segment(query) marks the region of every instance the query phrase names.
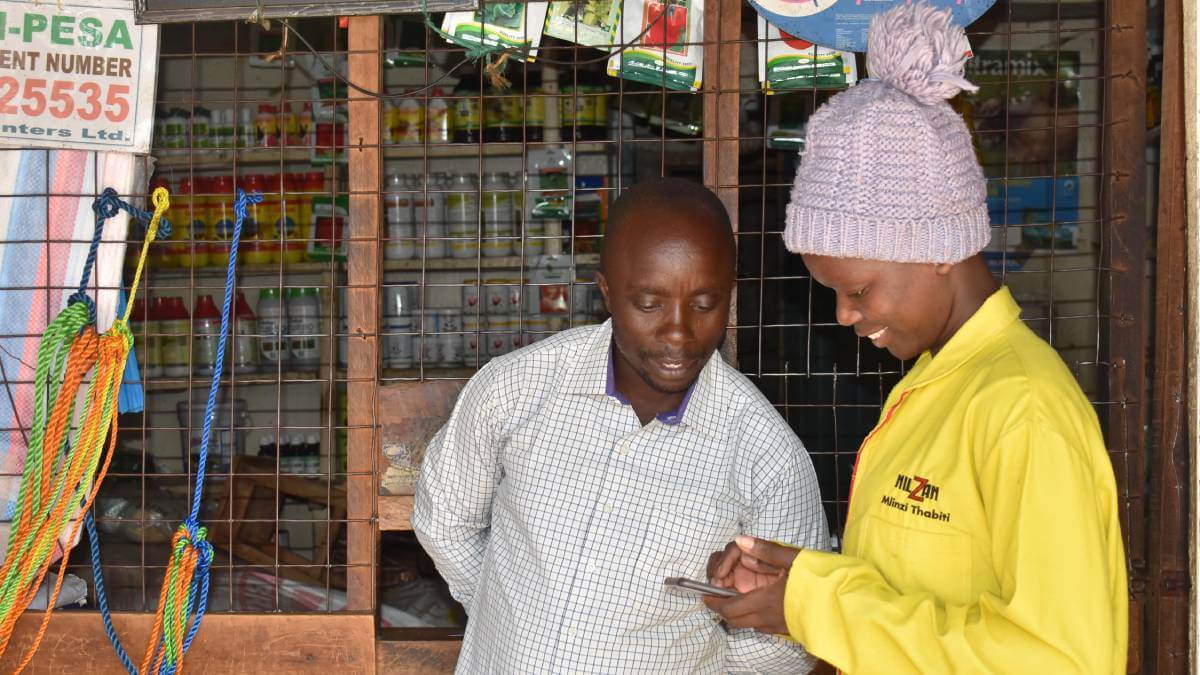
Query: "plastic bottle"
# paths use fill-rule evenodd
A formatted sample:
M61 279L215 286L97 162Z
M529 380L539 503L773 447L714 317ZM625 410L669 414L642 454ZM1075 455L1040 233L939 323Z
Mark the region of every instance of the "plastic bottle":
M190 255L191 225L193 218L193 179L189 177L180 178L177 188L172 192L167 217L172 224L172 228L169 240L166 264L170 267L193 267L192 260Z
M414 197L420 200L421 196L410 192L411 187L400 174L391 174L386 177L384 198L387 239L384 258L396 260L412 258L415 254L415 233L412 201Z
M285 147L296 147L300 145L300 129L299 116L291 108L290 104L284 103L278 114L278 123L279 145Z
M450 240L450 257L466 259L479 256L478 225L479 196L477 190L478 180L476 174L461 174L451 177L449 188L452 191L446 194L445 219Z
M234 309L235 323L235 335L231 335L231 344L226 349L232 353L233 371L239 373L252 373L258 371L258 361L259 351L255 335L257 331L257 323L256 318L243 293L238 291Z
M189 333L189 316L181 297L171 297L167 298L157 297L155 301L159 318L159 326L163 334L161 351L163 375L167 377L185 377L190 374Z
M195 108L191 117L191 131L192 147L195 149L203 149L212 147L212 114L210 110L202 107Z
M525 104L510 109L510 113L517 117L513 120L519 132L522 124L521 116L523 116L525 139L532 142L541 142L544 138L544 134L546 102L545 92L542 86L542 78L539 71L530 71L526 79Z
M481 113L479 97L480 93L478 86L479 75L477 70L472 69L463 74L458 84L453 91L454 98L451 113L452 139L456 143L478 143L481 139Z
M297 263L303 261L307 244L306 239L302 237L299 225L301 218L301 205L302 197L298 194L297 181L294 174L280 174L279 179L279 184L282 194L274 227L281 240L281 254L284 261L290 263Z
M283 337L284 330L287 326L287 309L279 288L264 288L260 290L257 306L259 344L262 367L270 373L278 368L286 369L290 361L290 354L287 341Z
M276 443L275 438L272 434L265 434L260 441L259 446L258 457L273 458L278 457L279 449Z
M279 147L278 109L274 105L266 104L260 104L255 121L255 146L260 147Z
M253 111L249 108L243 107L239 111L236 143L237 147L244 148L256 147L257 142L257 128Z
M166 155L175 155L184 154L189 144L188 139L188 129L189 121L186 113L178 109L170 109L164 122L163 143Z
M231 176L219 176L210 182L211 194L206 205L208 227L206 248L210 265L224 269L228 264L232 236L235 224L235 215L232 208L232 203L235 197L234 183Z
M243 178L243 188L247 193L258 192L263 195L263 202L258 204L248 203L239 252L242 256L242 261L251 265L266 265L278 260L278 240L270 237L273 228L274 218L271 214L270 192L267 176L259 174L253 174ZM278 207L278 194L275 193L275 211Z
M320 300L317 288L293 288L288 290L287 304L288 328L288 342L292 366L295 370L306 371L316 370L320 365Z
M131 314L130 328L134 341L134 352L137 358L140 373L143 382L148 378L155 377L161 374L161 368L155 363L158 356L151 351L151 340L157 345L157 339L150 336L156 332L156 322L151 320L146 303L143 299L139 298L134 303ZM153 372L156 367L159 372Z
M302 435L298 434L292 434L289 438L289 446L291 450L290 473L302 473L304 469L304 439Z
M218 343L220 326L220 315L214 303L211 295L200 295L197 300L193 315L192 325L193 329L192 352L192 362L194 371L197 375L210 376L214 373L217 360Z
M409 176L409 182L412 192L412 218L415 236L419 242L423 238L426 259L446 258L448 248L446 240L445 207L446 188L445 175L440 173L431 176L426 190L422 174Z
M425 121L425 111L421 101L414 97L408 97L400 100L397 110L398 120L397 128L399 132L397 136L397 142L403 144L420 144L424 141L423 132Z
M486 175L482 193L483 216L483 230L482 253L483 257L501 257L511 255L513 251L512 239L514 231L513 194L505 174L493 172Z
M320 445L318 436L315 434L309 434L305 437L304 448L304 465L303 472L307 474L317 474L320 470Z
M414 331L413 317L409 316L384 316L384 364L385 368L400 369L411 368L414 364L414 336L410 333Z
M450 109L445 98L443 89L437 88L432 91L426 114L426 136L430 144L448 143L451 139L450 118Z

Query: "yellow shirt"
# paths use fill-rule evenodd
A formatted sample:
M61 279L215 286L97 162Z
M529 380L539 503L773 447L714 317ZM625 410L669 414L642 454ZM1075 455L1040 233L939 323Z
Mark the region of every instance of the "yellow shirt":
M1019 321L1020 309L1004 287L989 298L934 358L926 352L888 397L879 423L860 448L850 501L842 555L804 550L795 559L786 589L785 614L791 635L816 655L847 672L1013 673L1124 673L1127 639L1126 571L1113 472L1094 410L1055 351Z

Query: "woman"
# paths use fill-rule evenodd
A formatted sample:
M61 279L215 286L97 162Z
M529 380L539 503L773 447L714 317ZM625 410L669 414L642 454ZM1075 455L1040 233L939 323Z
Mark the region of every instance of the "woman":
M966 127L945 101L971 84L961 77L969 49L963 30L950 24L949 10L903 5L875 18L869 33L868 66L872 78L830 100L810 121L806 149L787 211L786 246L802 256L814 279L837 293L837 321L899 358L918 360L889 396L878 424L861 446L852 482L842 554L798 550L743 536L712 557L709 570L713 583L742 591L735 599L705 599L730 625L789 635L814 654L846 672L1124 672L1127 636L1126 574L1113 473L1094 411L1057 353L1023 324L1010 291L996 284L980 254L990 237L984 182Z

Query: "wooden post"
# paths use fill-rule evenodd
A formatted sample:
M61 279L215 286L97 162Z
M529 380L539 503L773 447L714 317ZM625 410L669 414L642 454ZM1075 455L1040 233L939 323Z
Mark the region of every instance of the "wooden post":
M1188 611L1190 563L1187 545L1188 525L1188 448L1186 428L1186 297L1187 227L1185 189L1185 139L1182 16L1182 0L1165 0L1161 130L1157 224L1157 254L1155 294L1155 342L1152 429L1153 454L1150 469L1149 569L1146 643L1155 645L1149 665L1157 672L1182 672L1188 668Z
M348 509L347 590L347 610L373 610L376 602L375 573L379 537L374 522L376 489L375 466L379 448L375 416L379 366L379 302L382 256L378 233L382 221L380 194L383 178L381 150L381 101L351 89L348 93L349 113L349 156L348 327L349 331L348 386L347 505ZM372 92L382 90L382 19L378 16L362 16L349 19L348 70L350 81Z
M1121 516L1130 568L1129 673L1142 672L1147 562L1146 558L1145 427L1147 416L1145 365L1148 334L1147 278L1148 228L1145 218L1145 184L1146 4L1109 0L1106 7L1105 24L1102 181L1102 279L1101 302L1107 322L1102 327L1102 352L1110 363L1108 379L1107 439L1122 500Z
M738 207L740 84L741 19L743 4L740 0L709 0L704 9L704 47L703 156L703 182L725 203L735 234L738 229ZM723 350L728 361L736 364L737 346L737 331L729 329ZM737 294L735 290L730 308L729 325L737 326Z

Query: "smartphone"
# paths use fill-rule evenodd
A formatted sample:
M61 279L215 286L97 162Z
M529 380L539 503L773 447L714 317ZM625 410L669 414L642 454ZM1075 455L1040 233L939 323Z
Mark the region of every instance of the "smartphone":
M739 594L736 590L720 587L682 577L669 577L664 580L664 585L685 591L686 592L698 595L705 595L728 598L735 597Z

